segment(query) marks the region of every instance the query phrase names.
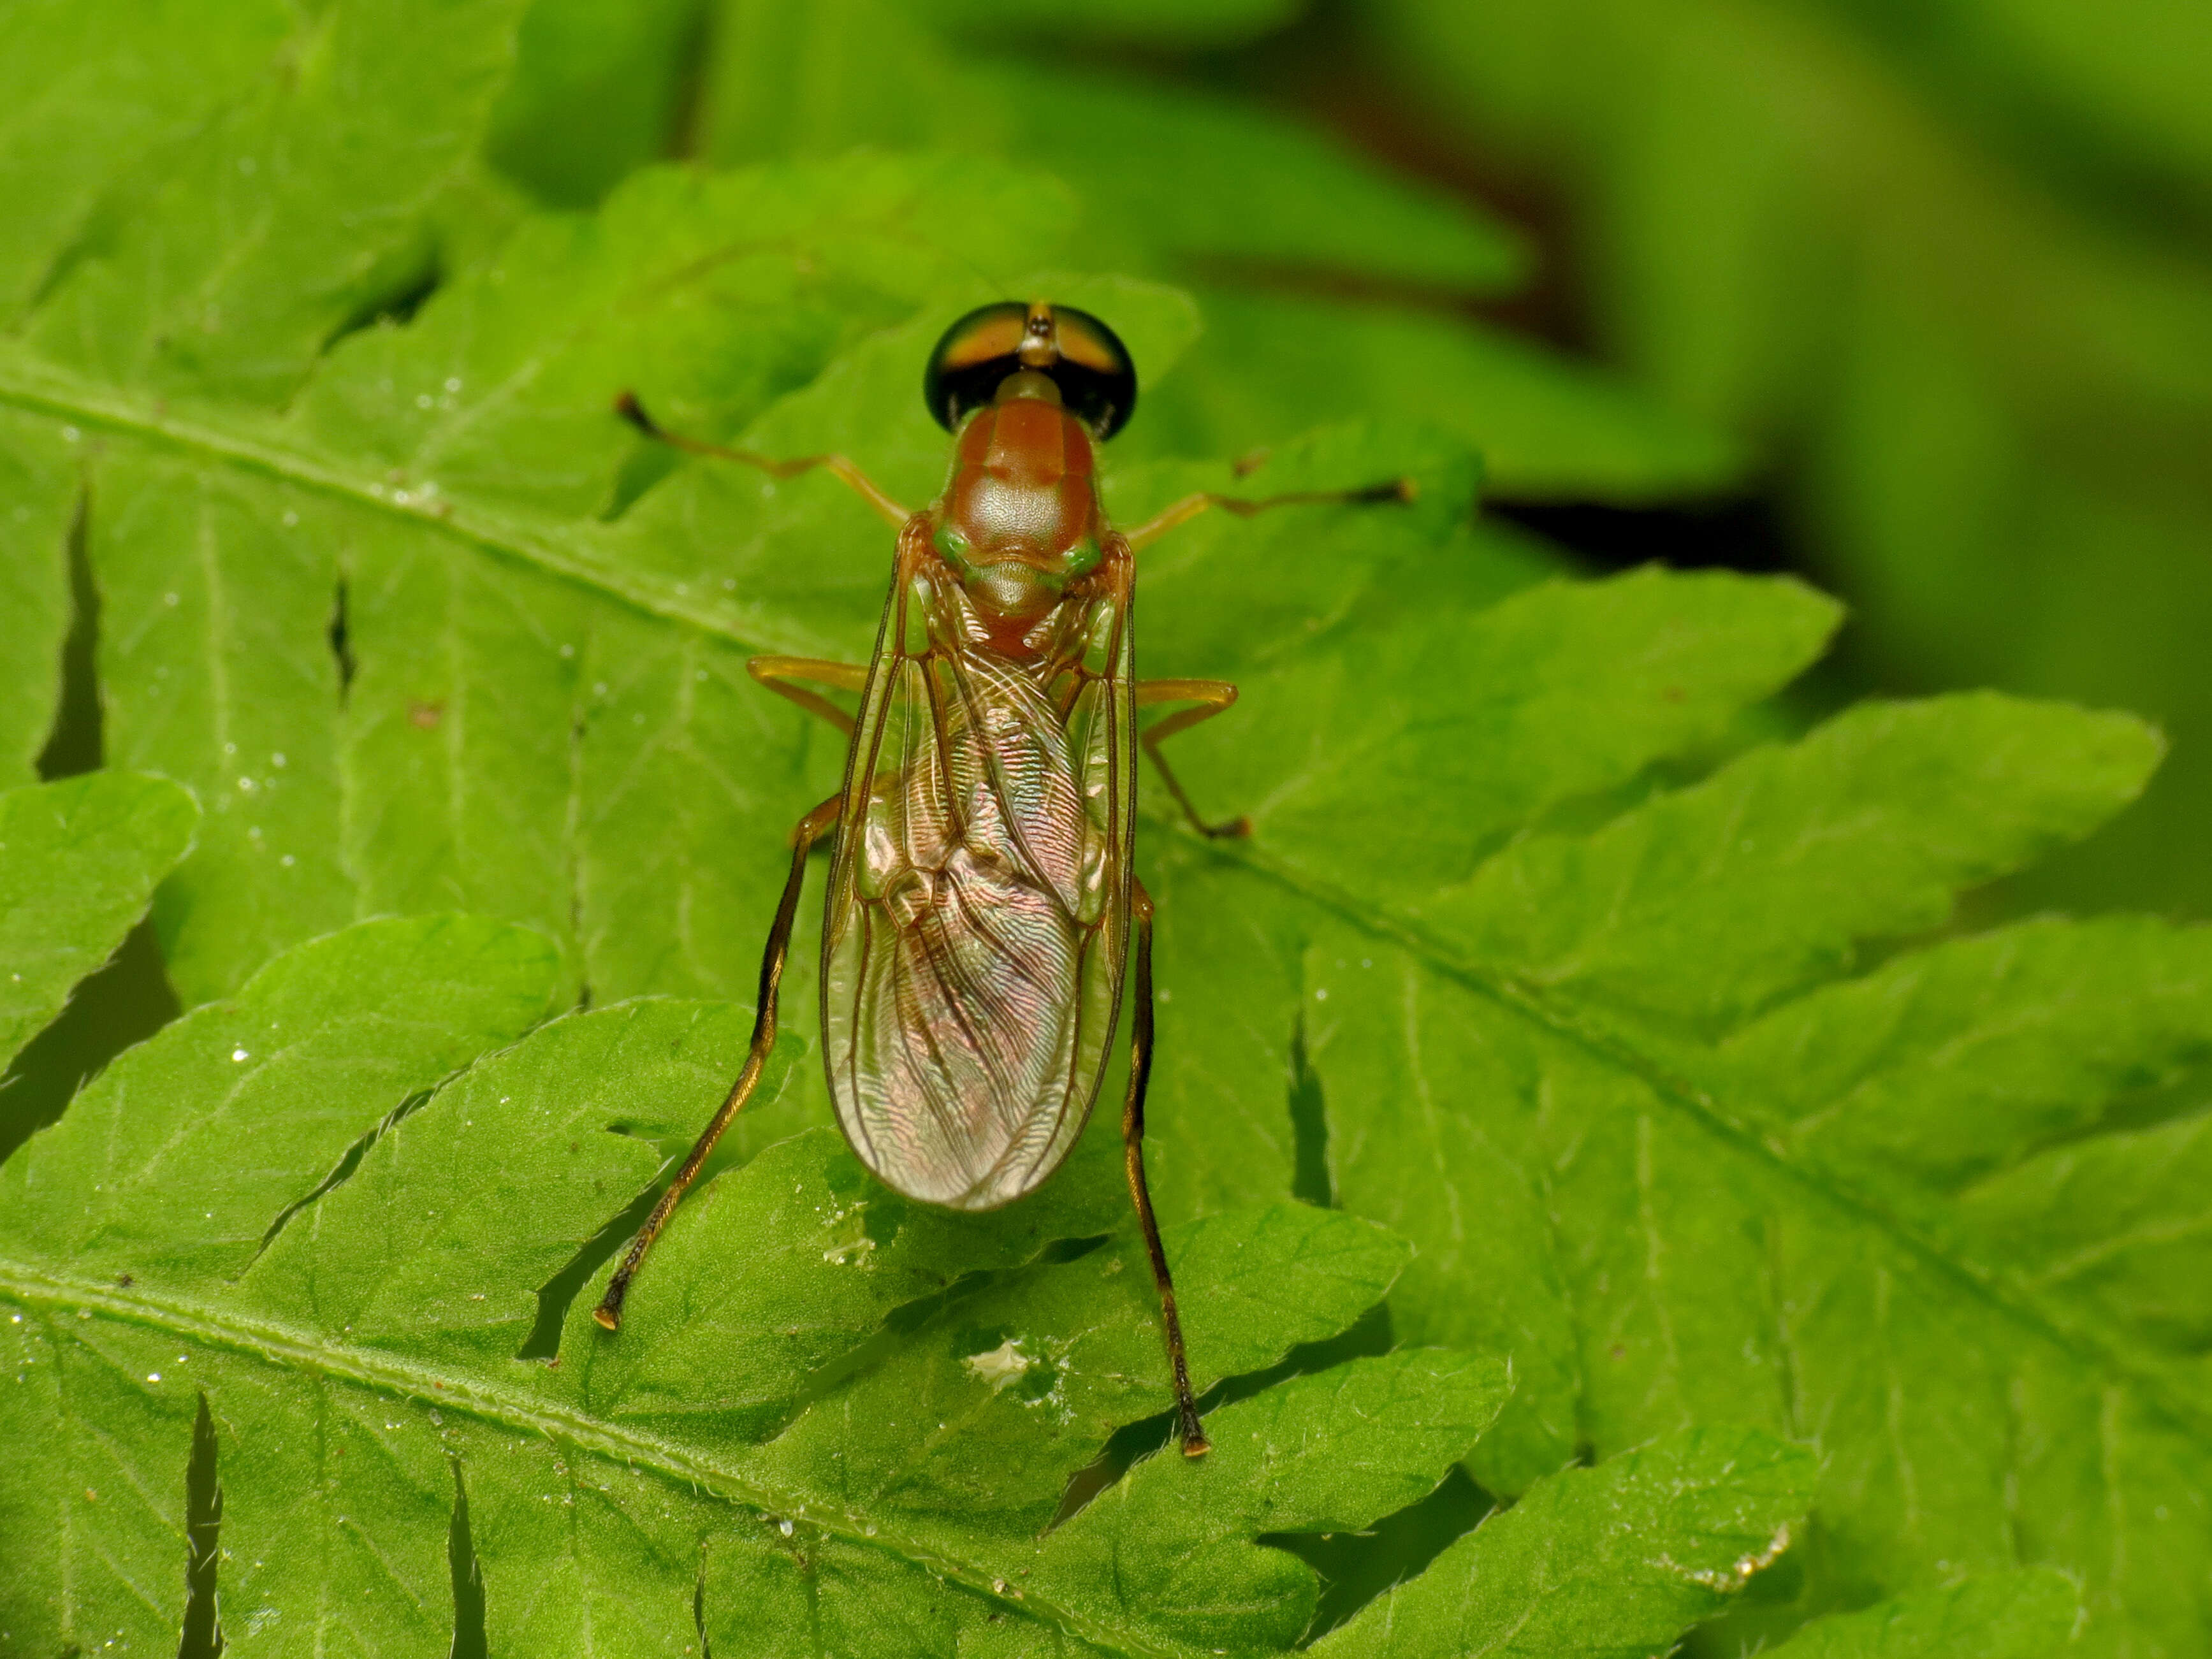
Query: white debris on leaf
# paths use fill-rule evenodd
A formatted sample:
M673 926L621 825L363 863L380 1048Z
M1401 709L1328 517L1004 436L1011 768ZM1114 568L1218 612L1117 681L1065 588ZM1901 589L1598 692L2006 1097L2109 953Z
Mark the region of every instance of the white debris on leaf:
M1742 1589L1753 1575L1768 1566L1787 1549L1792 1539L1789 1524L1780 1526L1762 1552L1742 1555L1724 1569L1686 1569L1669 1558L1662 1557L1657 1565L1721 1595L1733 1595Z
M964 1362L965 1366L978 1380L987 1382L995 1395L1021 1377L1035 1362L1019 1352L1020 1338L1009 1338L995 1349L968 1357Z

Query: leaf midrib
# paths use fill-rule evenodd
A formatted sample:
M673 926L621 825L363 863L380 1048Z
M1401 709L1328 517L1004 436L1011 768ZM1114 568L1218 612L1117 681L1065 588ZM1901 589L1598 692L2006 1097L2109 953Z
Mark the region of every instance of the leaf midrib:
M635 610L721 637L757 651L813 653L822 647L817 635L781 632L765 621L756 632L741 631L726 612L702 608L677 592L678 583L582 559L551 536L510 516L440 492L435 506L398 502L382 480L359 474L306 448L228 428L220 422L147 410L131 398L17 353L0 351L0 405L54 418L85 430L118 434L149 446L214 461L438 534L501 559L549 572Z
M1090 1643L1146 1659L1202 1659L1202 1650L1175 1644L1151 1630L1086 1613L1046 1599L994 1588L1009 1583L1011 1568L988 1569L895 1527L820 1505L797 1490L761 1479L732 1462L652 1434L603 1421L572 1407L477 1376L375 1350L334 1342L297 1326L175 1294L87 1279L0 1257L0 1297L28 1307L60 1307L161 1330L203 1346L247 1356L295 1374L316 1374L441 1411L453 1410L513 1431L568 1443L579 1449L747 1506L767 1516L803 1522L855 1547L884 1553L952 1581L1006 1610L1060 1626Z
M1415 957L1431 970L1500 1006L1597 1060L1626 1073L1705 1131L1781 1176L1842 1209L1965 1294L2019 1322L2094 1374L2115 1376L2138 1389L2146 1403L2202 1447L2212 1442L2212 1408L2177 1389L2166 1366L2097 1321L2028 1298L1998 1278L1948 1251L1939 1238L1909 1221L1875 1196L1828 1172L1807 1168L1779 1155L1763 1138L1733 1117L1713 1095L1672 1068L1595 1012L1574 1009L1527 981L1458 954L1419 924L1324 882L1249 842L1203 842L1182 824L1146 816L1150 828L1185 837L1192 846L1235 865Z

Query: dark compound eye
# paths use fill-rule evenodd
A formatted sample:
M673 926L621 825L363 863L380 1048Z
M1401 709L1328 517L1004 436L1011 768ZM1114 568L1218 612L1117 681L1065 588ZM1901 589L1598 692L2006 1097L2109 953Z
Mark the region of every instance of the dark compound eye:
M978 308L957 320L939 339L925 371L923 392L930 415L949 431L957 431L967 414L990 403L1005 378L1025 368L1042 372L1058 386L1063 404L1102 441L1125 426L1136 402L1137 376L1126 349L1109 327L1091 314L1071 307L1004 301Z

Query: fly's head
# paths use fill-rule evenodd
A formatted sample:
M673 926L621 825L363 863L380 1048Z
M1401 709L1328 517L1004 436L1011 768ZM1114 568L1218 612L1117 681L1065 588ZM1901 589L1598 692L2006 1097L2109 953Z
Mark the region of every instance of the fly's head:
M925 369L923 395L931 416L949 432L957 433L969 415L994 403L1007 378L1024 370L1049 379L1059 392L1059 402L1097 442L1110 439L1127 423L1137 398L1135 368L1121 340L1102 321L1087 312L1042 301L1003 301L977 308L955 321L940 337Z

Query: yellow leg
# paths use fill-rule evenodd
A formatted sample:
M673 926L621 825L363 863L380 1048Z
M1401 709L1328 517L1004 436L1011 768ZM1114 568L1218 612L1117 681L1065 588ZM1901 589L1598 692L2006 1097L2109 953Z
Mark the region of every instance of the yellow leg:
M806 682L859 693L865 690L868 671L866 665L812 659L781 656L762 656L748 660L748 672L767 689L832 724L849 738L855 726L854 718L816 693L803 689L797 682Z
M633 392L624 392L617 398L616 410L647 436L688 453L720 459L752 466L779 478L788 478L817 468L829 471L848 485L894 527L903 527L913 514L878 486L849 459L837 453L781 461L754 452L708 442L672 433L660 427L642 407Z
M1200 816L1158 747L1165 739L1221 714L1237 702L1239 689L1231 682L1204 679L1162 679L1139 682L1134 689L1134 702L1139 707L1176 702L1193 704L1158 722L1142 734L1141 741L1174 799L1199 833L1212 838L1243 837L1251 834L1250 820L1243 816L1221 823L1209 823Z
M776 1040L779 993L811 847L836 828L842 805L842 794L822 802L799 822L793 832L793 860L767 943L759 980L756 1021L747 1059L729 1092L629 1247L593 1314L597 1322L610 1332L618 1328L628 1288L650 1249L726 1129L755 1091Z
M1409 477L1362 489L1337 491L1301 491L1255 499L1236 497L1201 491L1178 501L1150 519L1124 532L1132 551L1140 550L1208 509L1220 509L1243 519L1283 506L1299 505L1411 502L1417 497L1417 484Z

